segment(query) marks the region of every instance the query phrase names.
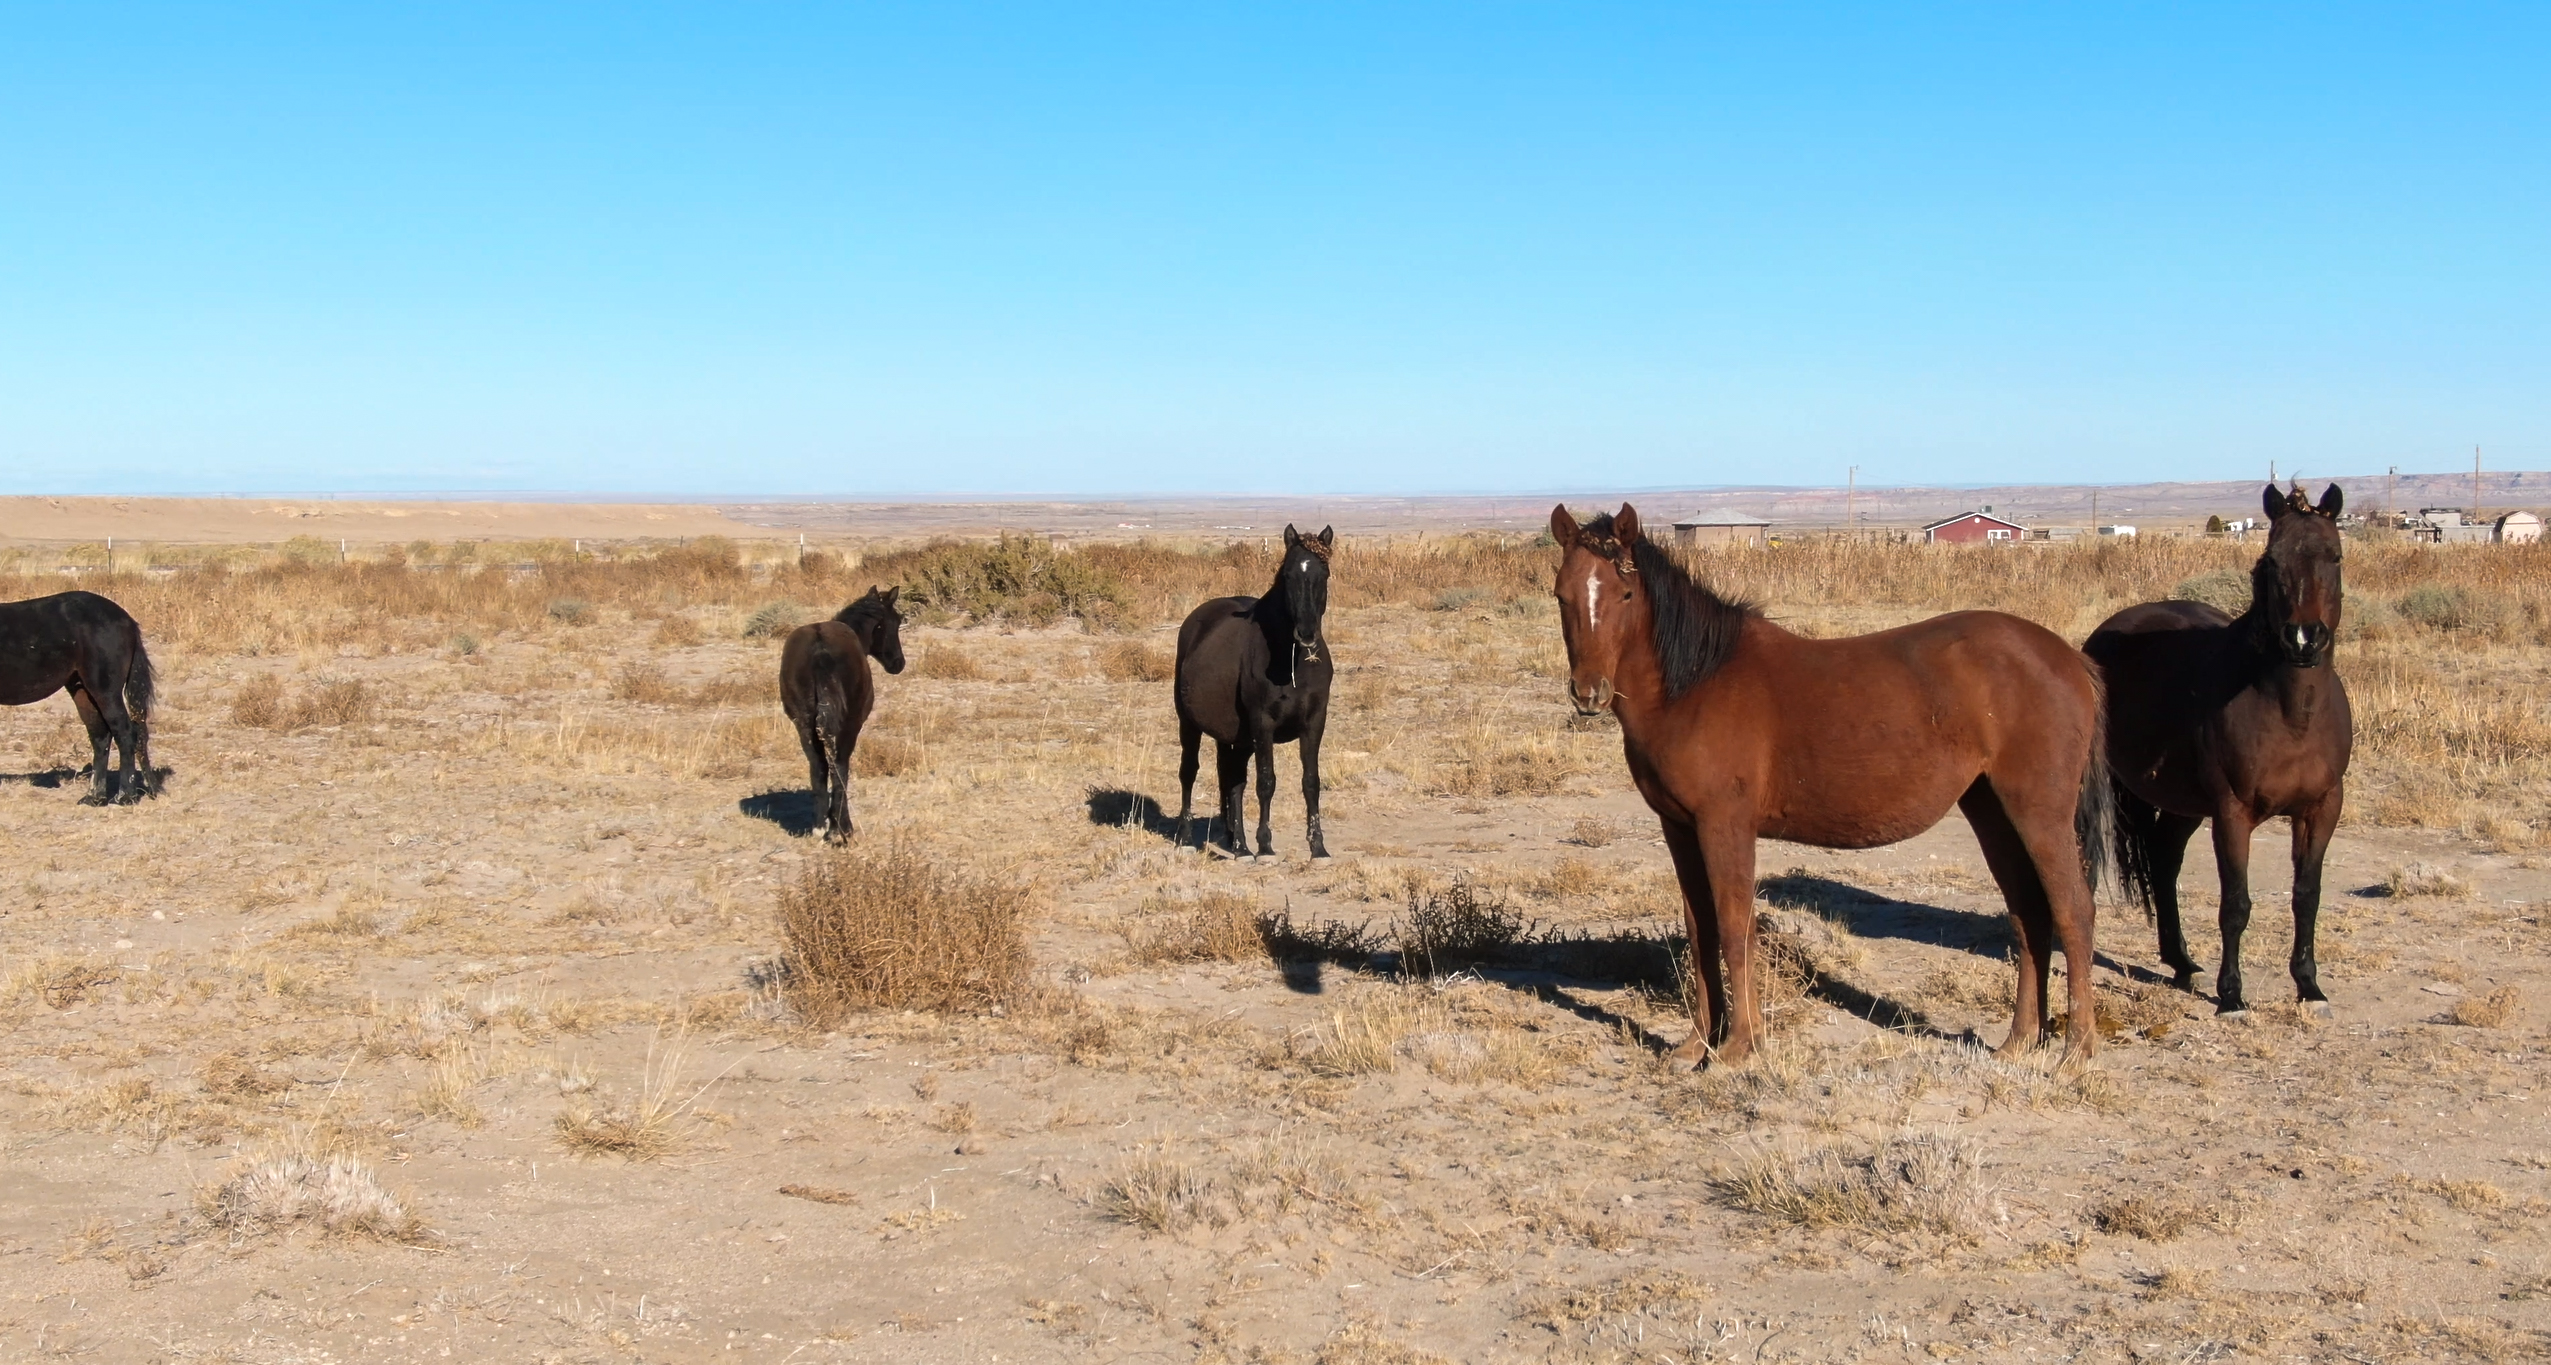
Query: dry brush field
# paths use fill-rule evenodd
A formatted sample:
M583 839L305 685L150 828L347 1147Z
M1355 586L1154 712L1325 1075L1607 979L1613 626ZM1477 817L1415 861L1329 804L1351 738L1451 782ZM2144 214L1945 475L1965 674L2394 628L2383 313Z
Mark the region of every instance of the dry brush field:
M1168 646L1188 604L1265 584L1265 548L941 546L751 566L720 542L602 557L539 545L498 557L424 543L364 564L233 550L173 573L84 578L141 619L160 669L163 796L132 808L76 806L86 744L66 700L0 713L0 1358L120 1360L985 1360L1423 1361L2533 1359L2551 1350L2551 715L2551 550L2351 544L2342 667L2358 702L2359 758L2321 930L2333 1022L2291 1009L2280 832L2261 834L2247 1021L2165 988L2141 914L2103 905L2101 1063L2078 1078L1990 1057L2010 1007L2007 927L1962 825L1865 855L1765 846L1774 1043L1752 1066L1690 1075L1661 1064L1682 1031L1674 885L1609 729L1570 720L1544 549L1460 538L1340 547L1329 630L1340 672L1325 760L1331 862L1308 862L1288 749L1271 863L1178 852ZM2237 603L2255 546L2161 541L2028 552L1820 543L1704 557L1701 571L1811 633L1857 632L1960 606L2015 610L2077 639L2119 604L2178 593ZM861 752L852 847L819 846L794 739L772 700L778 636L878 581L920 605ZM2212 964L2213 868L2200 840L2187 869L2193 948ZM65 585L30 573L0 584L10 599Z

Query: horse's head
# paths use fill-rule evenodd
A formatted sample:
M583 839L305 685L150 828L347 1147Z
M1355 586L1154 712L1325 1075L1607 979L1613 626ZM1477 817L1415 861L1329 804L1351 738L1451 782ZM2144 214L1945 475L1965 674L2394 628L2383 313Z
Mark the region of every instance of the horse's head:
M870 656L882 665L889 674L898 674L904 670L906 660L900 640L900 627L903 621L897 606L901 586L881 590L872 584L871 589L839 618L856 625L862 636L862 642Z
M1581 527L1563 504L1553 509L1550 531L1563 551L1555 585L1563 637L1570 664L1569 697L1580 715L1595 715L1611 704L1621 653L1641 590L1632 552L1641 535L1637 512L1626 502L1617 514L1599 515Z
M1316 537L1303 535L1290 523L1284 530L1285 551L1278 575L1280 591L1292 623L1294 642L1305 647L1318 643L1326 606L1331 560L1335 542L1334 527L1325 527Z
M2326 662L2336 637L2342 610L2341 561L2343 540L2335 524L2344 500L2339 486L2330 484L2316 507L2298 486L2284 493L2271 484L2264 489L2263 504L2271 525L2267 549L2253 569L2253 609L2274 650L2289 664L2300 669Z

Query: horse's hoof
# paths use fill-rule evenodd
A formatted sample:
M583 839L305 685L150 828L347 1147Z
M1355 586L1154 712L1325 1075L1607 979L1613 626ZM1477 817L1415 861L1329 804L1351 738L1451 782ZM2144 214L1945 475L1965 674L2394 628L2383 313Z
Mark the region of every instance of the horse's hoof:
M2245 1005L2236 1004L2228 1007L2219 1007L2217 1018L2226 1021L2248 1021L2251 1017L2251 1010Z
M2322 1021L2328 1021L2334 1019L2335 1014L2333 1006L2326 1000L2303 1001L2302 1008L2311 1018Z
M1670 1063L1681 1068L1693 1070L1706 1069L1711 1059L1711 1051L1705 1036L1697 1035L1684 1043L1670 1050L1667 1056Z
M1334 859L1331 854L1325 851L1317 851L1311 854L1311 860L1316 863L1330 862Z
M101 807L110 804L109 799L101 794L92 793L81 798L79 802L82 806Z

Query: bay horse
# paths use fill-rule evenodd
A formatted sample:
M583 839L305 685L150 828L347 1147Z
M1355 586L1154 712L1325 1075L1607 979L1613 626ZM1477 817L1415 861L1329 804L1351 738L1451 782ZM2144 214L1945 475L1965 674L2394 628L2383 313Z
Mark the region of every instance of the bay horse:
M1184 847L1202 737L1214 737L1224 848L1236 857L1250 857L1240 831L1245 809L1243 786L1252 754L1256 757L1259 816L1256 835L1257 856L1273 857L1270 810L1275 791L1274 745L1299 740L1309 848L1313 859L1327 859L1320 813L1319 753L1334 670L1322 633L1335 537L1333 526L1307 537L1288 523L1275 581L1264 596L1215 598L1195 608L1181 626L1176 654L1174 696L1182 749L1177 845Z
M1744 1061L1764 1036L1756 985L1755 857L1758 837L1853 850L1898 842L1932 827L1954 803L1966 814L2018 929L2018 984L2014 1022L2000 1055L2016 1056L2041 1038L2052 957L2059 947L2067 960L2066 1068L2086 1063L2097 1046L2092 988L2095 884L2104 850L2110 784L2103 764L2101 686L2096 666L2049 630L2009 614L1964 611L1869 635L1829 640L1803 638L1697 582L1674 557L1645 538L1633 506L1579 524L1562 504L1549 524L1562 553L1556 583L1572 701L1580 715L1615 713L1632 779L1659 818L1688 909L1695 1033L1671 1055L1691 1064Z
M154 674L137 621L117 603L93 592L75 591L0 605L0 704L27 705L67 689L89 734L93 752L91 790L81 804L135 803L150 793L155 777L148 753L148 724L154 697ZM110 770L109 743L120 749L121 772Z
M2291 822L2294 936L2289 966L2300 1000L2317 1015L2329 1013L2313 954L2324 858L2343 805L2345 776L2352 750L2352 716L2346 690L2331 662L2342 609L2340 488L2332 483L2315 508L2299 486L2284 494L2271 484L2262 493L2271 533L2252 571L2252 603L2239 618L2198 602L2150 602L2127 608L2104 621L2084 645L2109 679L2107 755L2118 793L2114 811L2122 882L2158 919L2160 950L2181 989L2193 990L2198 969L2182 933L2177 884L2188 843L2199 825L2210 820L2220 888L2222 959L2215 982L2218 1013L2238 1016L2247 1010L2239 959L2251 909L2247 869L2253 830L2279 815Z
M874 709L875 685L868 663L873 658L890 674L900 674L906 662L900 640L899 587L881 590L873 588L826 621L802 626L791 633L783 647L780 675L781 704L796 730L809 765L811 794L823 808L827 840L846 840L853 832L849 803L851 764L859 733Z

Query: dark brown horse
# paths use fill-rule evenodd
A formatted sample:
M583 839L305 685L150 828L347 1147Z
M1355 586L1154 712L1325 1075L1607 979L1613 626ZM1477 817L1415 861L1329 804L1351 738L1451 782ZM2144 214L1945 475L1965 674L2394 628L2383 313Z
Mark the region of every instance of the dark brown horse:
M134 803L148 793L155 778L148 752L148 723L154 695L154 673L136 620L115 602L94 593L77 591L0 605L0 704L26 705L67 689L93 743L92 790L82 804ZM110 770L109 742L121 749L121 773Z
M1332 527L1308 538L1287 524L1276 580L1264 596L1218 598L1198 606L1180 627L1173 699L1180 724L1182 797L1175 840L1184 846L1202 737L1210 734L1216 742L1223 848L1240 857L1250 856L1241 834L1243 787L1252 754L1257 762L1259 810L1257 855L1273 857L1270 810L1275 788L1274 745L1299 740L1309 848L1313 859L1327 858L1321 823L1319 757L1333 670L1322 629L1335 536Z
M2340 512L2344 495L2333 483L2315 508L2301 491L2263 490L2270 538L2253 571L2252 603L2238 619L2196 602L2153 602L2127 608L2104 622L2083 646L2108 677L2108 759L2118 790L2116 820L2122 880L2158 917L2161 953L2183 989L2192 989L2199 968L2184 943L2176 888L2187 845L2198 826L2210 819L2221 890L2222 959L2215 983L2219 1013L2238 1014L2247 1009L2238 956L2250 914L2248 863L2252 831L2270 818L2289 817L2292 835L2294 939L2289 966L2301 1000L2320 1014L2329 1010L2315 973L2314 940L2325 852L2340 815L2352 742L2352 711L2331 659L2342 608Z
M1697 583L1673 557L1644 538L1633 507L1580 526L1562 505L1550 525L1563 552L1556 587L1576 709L1589 716L1609 706L1620 722L1631 777L1660 820L1688 908L1696 1032L1673 1056L1696 1063L1743 1060L1763 1037L1755 984L1755 843L1761 836L1831 848L1867 848L1901 841L1932 827L1954 803L1967 815L2017 926L2020 955L2015 1017L2002 1053L2013 1056L2040 1039L2051 960L2059 946L2067 961L2066 1066L2087 1061L2096 1045L2092 991L2093 899L2110 789L2101 756L2101 689L2095 667L2049 630L2000 612L1961 612L1870 635L1834 640L1804 639Z
M901 619L896 604L900 589L872 589L827 621L800 627L786 639L781 661L780 688L783 709L794 724L810 768L810 791L823 808L827 838L840 841L852 835L849 796L851 765L859 733L874 709L875 685L868 664L873 657L891 674L899 674L906 665L899 634Z

